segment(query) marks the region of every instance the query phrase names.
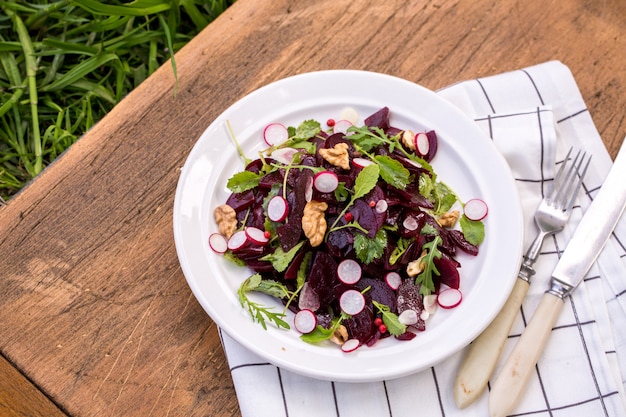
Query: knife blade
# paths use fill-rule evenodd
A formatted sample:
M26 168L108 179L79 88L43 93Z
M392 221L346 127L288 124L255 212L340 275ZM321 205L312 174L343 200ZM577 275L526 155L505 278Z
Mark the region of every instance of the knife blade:
M564 304L564 300L581 282L599 255L622 215L626 204L626 187L623 182L626 177L626 145L623 143L611 169L600 190L582 218L552 274L550 285L533 316L505 363L493 386L489 395L489 412L491 417L506 417L518 403Z

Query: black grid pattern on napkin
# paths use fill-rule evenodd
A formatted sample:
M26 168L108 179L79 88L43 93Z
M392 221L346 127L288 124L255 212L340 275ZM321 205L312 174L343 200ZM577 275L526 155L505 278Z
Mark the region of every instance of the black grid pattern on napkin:
M459 416L486 415L486 398L482 399L465 410L458 410L452 401L451 388L460 355L418 374L394 380L360 384L350 384L310 379L273 366L234 342L227 334L221 333L224 346L239 399L243 417L280 416L329 416L346 417L368 415L397 417L418 415L433 416ZM597 343L593 315L586 309L583 295L575 293L566 303L564 313L553 330L550 342L529 385L530 394L523 399L515 416L597 416L620 417L623 412L614 387L606 384L608 377L602 363L588 354L590 345ZM552 79L541 77L541 72L531 68L507 74L507 91L503 91L503 82L493 77L460 83L482 92L483 102L474 102L476 113L489 116L475 118L495 141L507 139L498 137L498 125L516 118L523 118L537 123L537 140L543 150L542 116L549 113L542 105L559 100L558 92L551 88ZM530 160L533 176L517 176L515 180L519 186L541 198L553 177L544 169L551 161L542 153L539 159ZM545 242L540 258L545 258L544 264L553 266L566 244L559 236ZM517 327L510 336L507 350L515 342L537 303L533 301L524 304ZM559 358L558 344L575 343L586 359L582 363L574 358ZM581 107L569 114L562 115L558 120L559 127L573 122L588 113L581 101ZM530 111L510 113L510 97L517 95ZM586 198L592 198L592 192L598 185L585 182ZM597 270L587 278L590 283L603 278ZM626 289L614 296L626 298ZM621 256L625 256L623 244ZM480 95L474 92L473 99ZM619 243L626 240L617 238Z

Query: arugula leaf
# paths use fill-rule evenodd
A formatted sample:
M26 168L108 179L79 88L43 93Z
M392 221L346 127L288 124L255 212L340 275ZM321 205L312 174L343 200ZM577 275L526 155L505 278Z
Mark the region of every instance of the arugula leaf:
M369 264L374 260L379 258L383 255L385 247L387 246L387 233L381 229L375 235L374 240L360 233L356 233L354 237L354 241L353 245L358 259L365 264Z
M483 241L485 236L484 223L481 221L473 221L469 219L463 214L459 220L460 227L466 240L470 243L474 245L479 245Z
M394 336L398 336L406 332L407 326L401 323L398 317L395 313L391 312L389 307L385 305L372 300L373 305L378 309L382 316L382 320L390 334Z
M239 193L253 189L257 187L262 176L253 172L249 171L242 171L233 175L227 182L227 187L231 192L235 193Z
M425 295L429 295L435 291L432 274L440 275L434 263L434 258L441 258L442 254L439 250L437 246L442 240L440 236L436 236L432 241L426 243L421 247L428 253L421 259L425 264L424 270L416 277L415 284L420 286L420 294Z
M269 261L277 272L281 272L285 271L305 241L301 241L286 253L283 251L281 246L277 246L274 252L268 254L260 258L260 260Z
M257 273L244 280L237 291L239 301L242 307L246 308L253 320L261 324L266 331L267 327L265 320L266 318L270 321L275 323L278 328L290 329L289 324L282 318L286 316L284 313L273 313L271 309L264 306L249 299L246 293L252 291L260 291L274 296L274 294L281 295L286 290L285 296L290 295L283 285L275 281L262 279L261 275Z
M379 166L381 178L387 183L399 189L405 189L409 182L410 172L398 160L394 159L387 155L377 155L374 159Z

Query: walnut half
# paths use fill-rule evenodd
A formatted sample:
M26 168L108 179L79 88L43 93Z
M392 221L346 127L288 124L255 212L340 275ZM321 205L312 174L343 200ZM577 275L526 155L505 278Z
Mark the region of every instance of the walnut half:
M342 142L337 144L332 148L325 148L319 149L319 153L325 160L331 164L342 168L348 170L350 169L348 149L348 144Z
M230 238L235 231L237 227L237 223L236 212L230 205L224 204L215 208L214 213L214 217L219 229L220 234L221 234L227 238Z
M323 241L327 226L324 214L328 207L327 203L313 200L306 203L303 213L302 222L302 228L307 238L309 239L311 246L315 247L320 245Z
M441 216L438 220L439 224L444 227L450 227L454 226L459 218L460 214L459 210L453 210L451 211L446 213Z

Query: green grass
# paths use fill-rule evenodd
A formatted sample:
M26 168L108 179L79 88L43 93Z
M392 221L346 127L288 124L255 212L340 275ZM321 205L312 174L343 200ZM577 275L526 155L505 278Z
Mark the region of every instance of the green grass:
M143 81L202 29L232 4L235 0L137 0L130 2L108 0L6 1L0 0L0 203L14 195L107 113L126 95ZM176 75L175 60L171 64Z

